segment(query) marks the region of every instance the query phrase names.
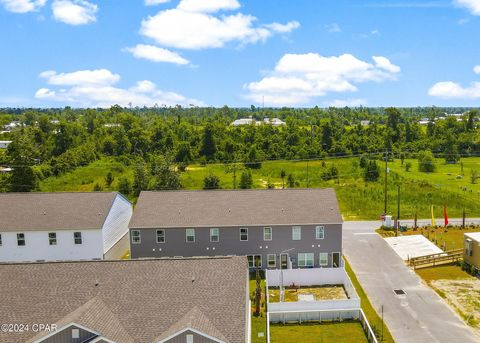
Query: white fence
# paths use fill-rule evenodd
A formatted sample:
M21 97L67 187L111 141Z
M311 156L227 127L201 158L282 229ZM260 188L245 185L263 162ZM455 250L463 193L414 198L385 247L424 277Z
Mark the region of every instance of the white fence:
M270 315L269 322L299 322L315 320L334 320L355 319L359 319L360 300L347 274L343 268L317 268L315 269L270 270L266 270L267 292L269 287L285 287L294 284L300 286L343 285L348 298L347 299L286 302L270 302L267 294L267 308Z

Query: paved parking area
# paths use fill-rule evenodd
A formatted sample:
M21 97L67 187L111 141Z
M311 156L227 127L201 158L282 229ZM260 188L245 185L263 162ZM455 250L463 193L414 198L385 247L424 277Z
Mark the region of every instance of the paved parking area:
M407 236L392 237L386 238L384 239L396 253L405 261L411 258L415 257L442 253L443 251L432 242L422 235L411 235Z
M469 343L480 342L480 337L476 337L473 332L444 301L411 270L406 266L404 262L374 230L379 227L379 222L345 222L343 233L344 253L349 261L356 275L378 313L383 305L385 321L397 343L432 343L439 342L452 343L456 342ZM406 296L396 296L393 289L402 289L406 292Z

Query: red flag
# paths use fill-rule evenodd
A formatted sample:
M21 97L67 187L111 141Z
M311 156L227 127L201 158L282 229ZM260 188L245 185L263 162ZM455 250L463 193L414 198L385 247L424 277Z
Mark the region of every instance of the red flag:
M449 222L448 219L447 211L447 207L448 206L444 205L444 221L445 227L447 227Z

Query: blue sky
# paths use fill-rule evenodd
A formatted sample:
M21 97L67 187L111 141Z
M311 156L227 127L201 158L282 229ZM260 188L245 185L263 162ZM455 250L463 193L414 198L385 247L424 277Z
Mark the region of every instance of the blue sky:
M364 105L369 106L478 106L480 102L480 0L392 0L317 0L43 0L0 0L0 106L72 107L107 106L114 104L141 106L163 105L256 106L294 106Z

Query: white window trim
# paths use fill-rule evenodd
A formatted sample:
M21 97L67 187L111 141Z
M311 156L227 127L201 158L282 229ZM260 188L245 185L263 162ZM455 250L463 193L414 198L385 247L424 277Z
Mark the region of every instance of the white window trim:
M186 337L186 343L192 343L194 342L194 338L193 334L187 334Z
M301 241L302 237L301 239L302 234L301 230L301 226L292 226L292 240L299 241ZM297 239L295 239L295 231L298 230L299 234L299 238Z
M131 243L134 244L141 244L141 231L139 230L132 230L131 233ZM138 234L138 242L135 242L134 239L134 232L137 232Z
M49 246L56 246L57 244L57 236L56 232L49 232L48 234L48 238ZM49 237L51 236L49 235L54 234L54 238ZM51 239L54 240L54 244L51 243Z
M325 239L325 226L316 226L315 229L315 236L316 240L321 240ZM320 239L318 233L320 232L322 233L322 237Z
M74 243L74 245L82 245L83 243L83 236L81 231L77 231L73 233ZM76 240L75 233L79 233L80 235L79 240L80 238L80 243L77 243Z
M298 253L297 258L297 266L300 268L307 268L314 267L314 254L312 253ZM309 259L307 259L307 255L310 255L308 254L312 255L312 265L307 265L307 263ZM303 255L305 264L304 265L300 265L300 255Z
M267 254L267 267L270 268L276 268L277 260L276 262L277 258L276 254ZM272 267L270 264L270 257L272 256L274 257L273 262L274 262Z
M26 247L26 237L25 233L17 233L16 238L17 238L17 247ZM17 235L22 234L23 236L23 240L24 244L23 245L19 245L18 242L19 244L19 236Z
M272 241L273 237L273 231L272 227L264 227L263 230L263 240L266 241ZM265 229L269 229L270 231L270 239L266 239L265 236Z
M210 228L210 242L216 243L220 241L220 233L219 228ZM217 230L217 235L212 235L212 230ZM217 240L215 241L212 240L212 237L215 236L217 237Z
M248 241L249 236L248 234L248 230L249 232L248 228L242 227L240 229L239 227L240 241L244 242L247 241ZM245 240L242 240L242 229L246 230L246 233L247 239Z
M196 236L195 229L193 228L188 228L186 229L185 230L185 235L186 243L195 243L196 241ZM188 238L189 237L188 232L189 230L193 230L193 241L189 241Z
M260 254L249 254L251 255L247 255L247 261L249 257L253 257L253 266L250 266L250 262L249 264L249 268L257 268L256 263L256 257L260 257L259 259L260 263L259 264L259 268L262 268L263 263L262 262L262 255Z
M319 266L326 267L324 266L328 266L329 258L329 253L319 253ZM321 256L324 255L326 255L326 263L324 264L322 264L322 260Z
M162 244L166 242L166 233L165 229L156 229L156 243L158 244ZM159 242L159 238L158 233L161 231L163 231L163 242Z

